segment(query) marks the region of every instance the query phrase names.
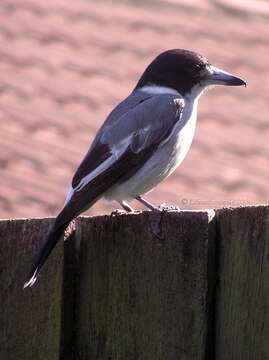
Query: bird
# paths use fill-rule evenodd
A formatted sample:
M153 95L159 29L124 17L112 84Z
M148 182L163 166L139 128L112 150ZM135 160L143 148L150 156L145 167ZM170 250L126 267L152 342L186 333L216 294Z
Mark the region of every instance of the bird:
M148 65L131 93L112 110L97 133L88 151L75 173L62 210L57 216L44 244L33 266L24 288L32 287L35 283L45 262L64 233L70 222L100 199L117 200L126 212L134 211L127 201L135 199L151 210L161 210L141 196L155 188L158 184L169 176L182 162L189 150L194 136L196 126L198 101L204 90L215 85L246 86L246 82L240 78L212 65L207 58L193 51L182 49L171 49L161 53Z

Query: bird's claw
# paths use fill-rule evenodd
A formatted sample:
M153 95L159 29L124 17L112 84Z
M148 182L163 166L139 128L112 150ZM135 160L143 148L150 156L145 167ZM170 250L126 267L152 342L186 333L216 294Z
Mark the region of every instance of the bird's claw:
M171 205L167 205L166 203L162 203L159 207L159 210L162 211L176 210L180 210L181 209L177 206Z
M117 210L113 210L110 215L111 217L125 214L129 213L129 212L123 209L115 209Z

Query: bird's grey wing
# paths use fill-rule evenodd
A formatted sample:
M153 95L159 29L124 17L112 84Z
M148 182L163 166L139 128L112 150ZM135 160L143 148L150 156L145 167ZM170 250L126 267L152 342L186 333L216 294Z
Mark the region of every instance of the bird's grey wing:
M72 183L72 187L75 188L83 178L92 172L102 164L105 160L111 156L111 152L110 145L107 140L103 140L108 134L111 128L114 128L113 135L116 142L118 141L120 136L123 137L126 135L126 130L125 132L121 131L122 129L117 130L117 123L121 123L123 121L123 117L128 113L134 109L140 104L144 103L152 97L152 95L147 94L141 91L137 91L129 96L117 106L115 108L109 115L99 130L89 150L76 171L73 178ZM119 132L119 134L114 135L115 132Z
M57 221L61 225L62 221L73 218L88 208L101 197L104 192L117 183L127 178L137 171L150 157L154 151L169 135L174 127L180 120L184 105L183 100L177 96L169 95L156 95L141 102L118 118L106 123L99 135L95 145L87 155L88 173L85 168L86 162L84 165L83 172L84 176L79 178L77 175L82 173L79 168L75 176L73 182L73 188L70 198ZM92 162L92 159L97 165L93 168Z

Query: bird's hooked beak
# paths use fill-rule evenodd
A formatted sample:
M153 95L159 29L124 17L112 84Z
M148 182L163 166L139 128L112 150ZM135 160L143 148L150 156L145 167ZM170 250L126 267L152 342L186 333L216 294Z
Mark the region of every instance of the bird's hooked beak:
M212 66L210 66L210 71L211 73L205 77L204 82L205 80L206 85L218 85L237 86L242 86L242 85L246 86L246 82L238 77L234 75L216 67Z

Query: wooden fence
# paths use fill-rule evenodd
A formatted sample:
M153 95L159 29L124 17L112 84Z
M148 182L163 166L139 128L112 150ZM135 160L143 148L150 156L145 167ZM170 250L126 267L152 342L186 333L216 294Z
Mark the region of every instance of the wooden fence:
M23 290L23 284L27 276L32 262L52 223L53 219L3 220L0 225L0 360L11 360L161 360L269 360L269 207L259 206L243 208L190 212L147 212L131 215L107 216L91 218L82 217L77 220L76 229L65 242L61 242L48 261L36 286L30 289Z

